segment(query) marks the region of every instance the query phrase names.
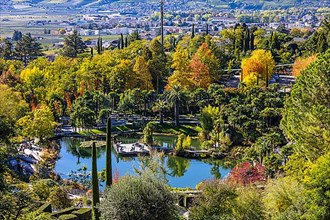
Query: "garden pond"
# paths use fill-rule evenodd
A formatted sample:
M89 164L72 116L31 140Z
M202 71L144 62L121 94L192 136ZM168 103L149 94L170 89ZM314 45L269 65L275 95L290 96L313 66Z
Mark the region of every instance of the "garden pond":
M187 187L191 188L195 188L198 183L204 180L216 178L225 178L229 173L231 169L223 167L223 161L219 160L213 160L209 159L201 160L184 158L170 155L165 155L164 162L166 169L168 184L173 187L178 187L183 188ZM59 143L61 147L60 154L60 158L57 160L55 168L56 172L63 178L68 178L68 174L72 171L76 171L86 165L88 171L90 171L92 162L91 157L91 148L80 147L81 142L85 140L71 137L66 137L59 140ZM112 162L113 172L117 172L121 176L129 174L135 175L134 168L139 168L141 162L139 157L122 157L117 155L113 149L112 154ZM176 136L162 136L158 135L153 137L157 144L164 147L174 147L176 140ZM98 171L102 171L105 167L106 161L106 154L105 147L99 147L97 150L97 163ZM120 138L120 141L133 143L139 140L135 139ZM192 146L199 145L198 141L194 140L192 142Z

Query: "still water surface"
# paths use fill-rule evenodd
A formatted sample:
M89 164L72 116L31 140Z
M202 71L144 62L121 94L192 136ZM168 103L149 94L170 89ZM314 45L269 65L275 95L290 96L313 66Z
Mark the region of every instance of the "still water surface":
M188 159L174 156L166 155L165 158L165 165L167 169L167 174L168 184L173 187L188 187L195 188L198 183L206 179L219 178L223 178L230 172L229 168L221 167L222 161ZM56 171L64 178L68 178L69 171L76 171L84 165L86 165L88 170L91 170L91 148L83 148L79 147L82 139L72 138L62 138L59 142L61 146L60 157L61 157L56 163ZM128 174L135 174L133 169L139 167L140 162L138 157L119 157L114 151L112 154L112 162L113 170L119 172L120 176ZM155 141L162 146L173 147L177 137L159 136L155 136ZM98 157L97 162L98 170L100 171L105 168L105 148L98 148ZM198 142L194 141L192 143L193 146L199 144ZM132 143L137 141L137 139L133 140L131 138L130 142ZM120 139L124 141L126 139Z

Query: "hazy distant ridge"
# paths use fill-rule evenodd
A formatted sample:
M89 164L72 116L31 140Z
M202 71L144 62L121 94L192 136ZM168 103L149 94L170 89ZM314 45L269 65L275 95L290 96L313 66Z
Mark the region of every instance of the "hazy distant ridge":
M179 0L165 0L165 2L176 3L183 5L201 2L205 3L211 6L215 6L216 7L220 5L229 8L261 9L274 8L278 8L314 6L324 6L329 3L328 0L240 0L236 1L230 0ZM93 6L94 7L101 7L106 6L114 2L123 2L145 3L156 4L160 1L154 0L2 0L2 4L0 5L0 9L7 9L9 8L13 10L18 9L24 6L41 7L49 7L56 8L57 6L60 8L66 7L75 8L81 8Z

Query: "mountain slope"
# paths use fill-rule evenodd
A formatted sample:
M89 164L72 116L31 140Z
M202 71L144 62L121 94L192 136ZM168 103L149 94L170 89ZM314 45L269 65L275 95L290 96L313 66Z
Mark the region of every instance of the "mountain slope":
M202 2L215 7L220 5L225 6L228 8L261 9L271 8L275 9L278 8L314 6L326 6L326 4L329 4L329 0L165 0L165 6L167 2L172 4L174 3L187 5L198 2ZM0 9L8 8L9 7L13 9L18 5L22 6L41 7L49 7L56 8L57 6L61 8L65 7L74 8L81 8L93 6L102 8L103 6L107 6L113 2L122 3L130 3L135 4L139 3L158 4L159 0L2 0L2 4L0 5Z

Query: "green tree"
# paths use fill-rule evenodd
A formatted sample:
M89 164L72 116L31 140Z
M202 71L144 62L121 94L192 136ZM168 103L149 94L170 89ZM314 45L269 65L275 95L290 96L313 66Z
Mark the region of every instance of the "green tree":
M268 216L272 219L308 219L306 215L307 209L306 209L310 202L307 196L305 187L295 179L288 177L284 177L286 178L282 178L271 180L266 186L263 201L265 207L265 211Z
M159 114L159 123L162 124L163 124L164 120L164 113L168 108L168 106L166 102L160 99L159 99L154 103L154 107L153 105L152 109L154 112L158 112Z
M0 84L0 107L1 105L0 112L0 140L8 140L8 139L15 131L14 126L16 122L19 118L23 117L25 113L28 109L28 105L27 104L22 98L20 94L12 89L6 85L2 84Z
M1 48L1 52L0 55L3 59L8 60L12 59L14 55L13 46L13 45L10 41L6 39L4 42L4 44Z
M149 49L150 49L151 53L151 59L148 60L148 67L150 71L152 78L153 87L156 88L156 92L157 94L161 91L163 90L164 82L164 77L167 76L167 68L166 64L167 64L166 56L162 48L162 46L160 42L159 42L157 38L156 38L151 41Z
M149 173L150 174L144 174L140 176L126 176L121 179L119 183L115 184L110 188L106 190L104 199L102 201L100 207L103 219L110 219L125 220L129 219L144 220L151 220L162 219L164 220L177 219L176 205L175 204L176 200L174 194L170 192L166 184Z
M28 115L21 118L17 121L17 125L21 128L23 134L27 137L32 138L36 137L42 140L42 139L53 136L54 128L55 128L57 124L54 120L54 116L48 106L42 105L40 108L36 109L30 113Z
M329 169L330 163L330 154L329 150L326 154L318 158L316 162L310 166L310 168L305 170L305 176L303 182L306 186L307 190L307 194L311 200L310 204L308 206L309 212L311 216L315 216L315 219L330 219L330 212L329 208L330 204L330 173Z
M31 34L24 34L21 40L17 41L15 45L15 52L14 52L17 59L23 61L26 66L30 61L31 61L38 58L38 57L43 55L41 45L39 42L37 42L35 38L32 38Z
M180 105L186 100L186 96L184 91L182 90L180 86L176 85L174 85L174 86L169 92L167 98L168 102L171 103L172 106L174 106L175 126L179 126L179 115Z
M330 79L329 75L330 67L330 52L329 50L322 56L321 56L313 63L301 74L292 90L291 95L285 103L281 125L288 139L296 143L296 148L294 149L303 156L312 160L330 150L330 108L329 110L330 101L329 97L330 93L329 89L330 85Z
M204 140L208 140L209 138L209 134L213 129L215 120L220 116L220 111L218 107L213 107L210 105L205 107L201 110L200 117L201 126L203 130L202 132L202 136Z
M69 35L65 38L63 52L62 51L63 56L72 57L77 57L78 54L85 52L85 50L87 47L85 43L84 43L82 39L79 35L77 31L78 30L74 30L72 34Z
M106 186L109 187L112 185L112 162L111 147L112 149L111 142L112 142L111 137L111 118L109 114L107 121L107 125L106 132L107 132L106 139Z
M99 186L97 168L97 155L96 151L97 151L95 142L93 142L92 147L92 189L93 197L92 201L93 217L94 220L98 220L99 218L99 210L98 206L100 203L99 190Z

